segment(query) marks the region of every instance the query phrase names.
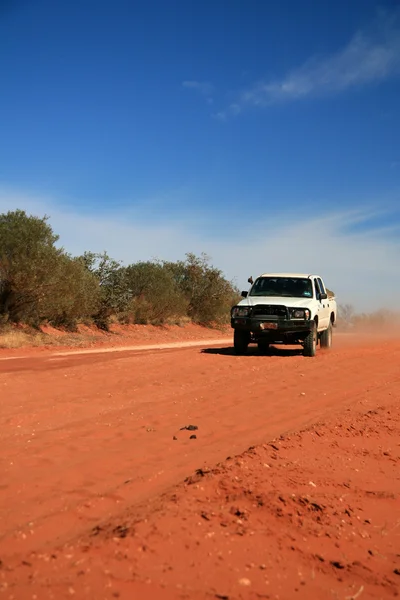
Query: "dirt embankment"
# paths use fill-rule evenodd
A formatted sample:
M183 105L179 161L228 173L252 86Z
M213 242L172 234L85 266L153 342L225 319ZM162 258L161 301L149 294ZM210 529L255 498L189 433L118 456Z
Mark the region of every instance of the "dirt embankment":
M216 328L205 327L186 322L183 326L173 325L158 326L148 325L111 325L108 333L97 328L80 325L76 333L71 333L48 326L44 327L38 332L30 331L23 327L11 327L6 330L0 330L0 356L12 356L42 353L72 349L101 348L107 347L114 348L123 346L164 343L183 342L206 340L212 338L221 338L232 337L232 331L229 325Z
M235 357L230 347L177 350L143 354L127 353L20 359L0 362L2 401L0 449L2 480L0 507L0 590L7 599L20 600L28 598L143 598L167 600L185 598L355 599L396 597L400 581L400 343L395 340L360 340L338 335L332 352L320 352L315 359L305 359L295 350L280 350L267 357L251 351L248 357ZM199 429L180 429L191 423Z

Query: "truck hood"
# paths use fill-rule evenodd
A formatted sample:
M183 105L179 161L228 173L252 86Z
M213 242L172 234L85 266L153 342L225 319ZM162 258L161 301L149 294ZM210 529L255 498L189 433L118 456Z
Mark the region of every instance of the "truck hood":
M239 302L237 306L255 306L260 304L275 305L280 305L293 308L308 308L313 300L313 298L298 298L292 297L256 296L249 296Z

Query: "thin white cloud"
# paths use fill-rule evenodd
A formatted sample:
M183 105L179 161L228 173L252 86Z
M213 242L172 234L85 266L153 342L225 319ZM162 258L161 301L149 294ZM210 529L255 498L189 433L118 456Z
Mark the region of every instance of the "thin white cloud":
M79 255L85 250L100 252L106 249L110 255L127 263L155 258L173 260L182 259L186 252L207 253L215 265L245 290L248 276L268 271L320 272L341 303L352 303L360 310L373 310L382 307L393 307L393 299L400 296L400 279L394 275L399 272L400 256L400 237L393 230L372 228L375 212L364 210L315 215L314 220L297 218L288 224L287 218L267 219L256 226L241 226L240 233L232 228L232 235L210 234L206 221L199 221L192 213L155 223L149 216L127 211L116 217L94 213L90 215L60 206L59 200L0 188L0 213L18 208L39 216L48 214L54 231L60 235L60 243L72 254ZM353 232L362 222L369 225L369 232L359 233Z
M378 83L400 73L400 30L398 12L382 16L375 25L373 30L357 32L347 45L331 56L323 57L313 57L278 80L260 81L241 93L236 102L216 115L219 119L225 119L229 116L235 116L247 106L265 107L273 104L339 93L364 85Z
M212 83L205 81L187 80L182 82L182 87L184 88L193 90L205 98L207 103L211 105L214 101L213 96L215 89Z
M214 90L214 86L209 82L192 80L182 81L182 86L186 88L195 90L203 95L208 96L212 95Z
M236 103L231 103L225 110L217 112L213 116L219 120L223 121L227 120L228 117L233 117L239 115L242 111L242 104Z

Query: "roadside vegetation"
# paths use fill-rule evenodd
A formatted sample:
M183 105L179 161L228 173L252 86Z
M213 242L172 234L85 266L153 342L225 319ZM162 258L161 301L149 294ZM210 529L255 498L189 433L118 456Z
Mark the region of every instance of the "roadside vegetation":
M0 215L0 329L4 334L11 325L22 324L38 331L46 324L72 332L76 331L78 324L93 325L107 331L111 323L132 324L179 324L186 321L207 326L216 326L226 324L231 306L238 300L238 291L234 284L226 279L220 270L214 267L206 255L187 254L184 260L176 262L156 261L139 262L126 265L108 256L106 252L98 254L88 251L81 256L72 256L58 244L59 238L48 223L48 217L29 216L22 209ZM36 341L40 343L40 334Z
M230 309L240 298L239 291L233 282L227 280L221 271L213 266L206 255L186 254L185 259L177 262L159 261L138 262L126 265L112 258L105 252L97 254L87 250L82 256L73 256L59 245L59 238L48 223L48 217L28 216L22 209L0 214L0 347L16 347L28 345L58 344L62 341L42 332L47 325L72 335L64 335L62 343L66 345L86 345L92 336L95 340L95 330L109 331L111 324L182 325L189 322L209 327L225 326L229 321ZM400 320L398 315L384 311L368 314L357 314L352 305L339 305L338 326L343 329L386 327ZM77 335L78 325L92 328L84 334Z

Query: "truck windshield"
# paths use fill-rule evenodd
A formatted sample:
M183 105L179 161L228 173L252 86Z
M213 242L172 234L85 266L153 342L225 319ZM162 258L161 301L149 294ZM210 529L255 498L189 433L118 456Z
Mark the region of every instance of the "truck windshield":
M271 277L261 277L256 280L249 293L250 296L263 296L308 298L312 297L312 283L310 279L306 278L291 278L279 277L275 278Z

